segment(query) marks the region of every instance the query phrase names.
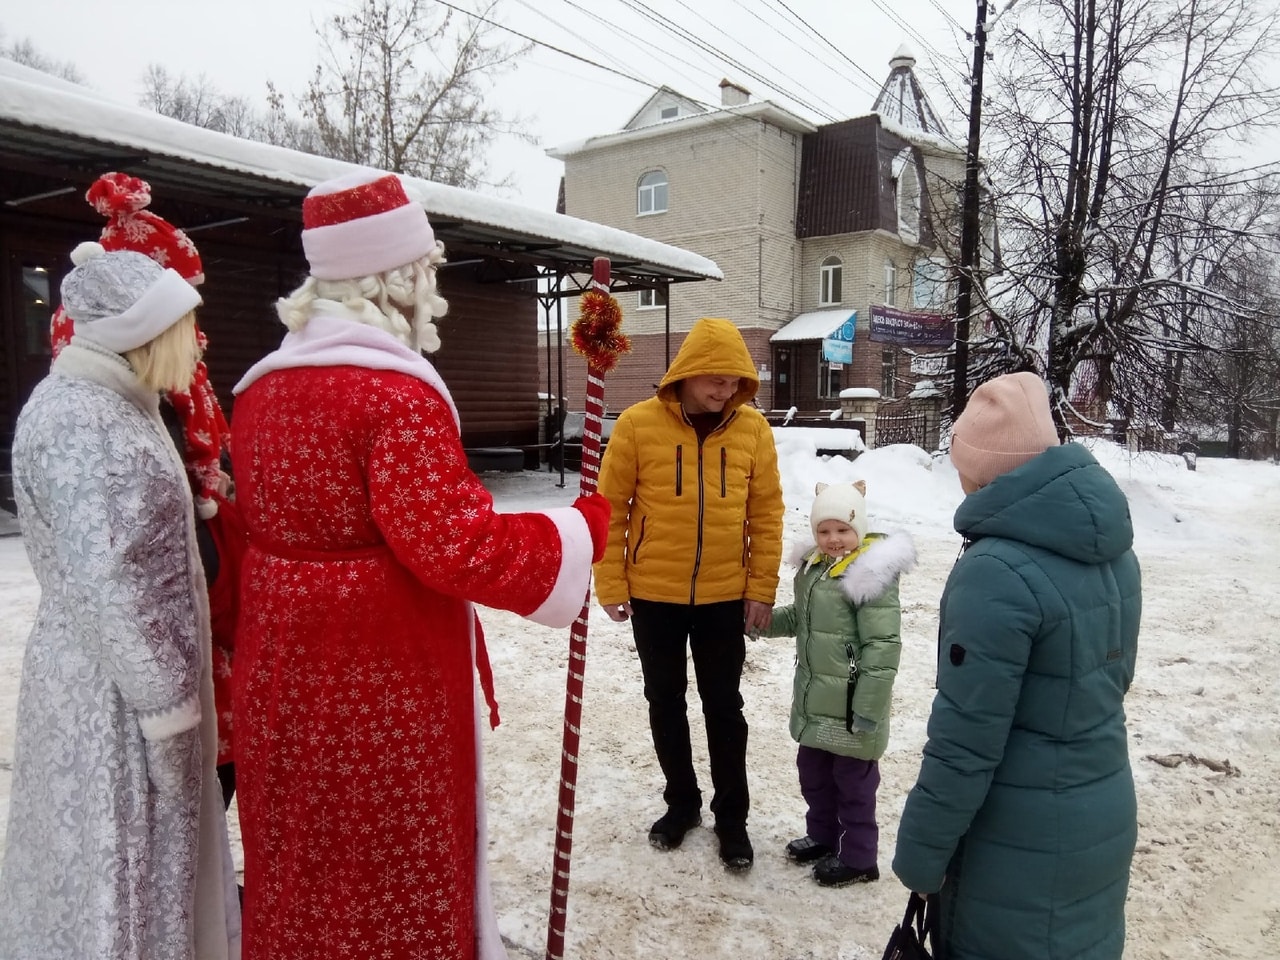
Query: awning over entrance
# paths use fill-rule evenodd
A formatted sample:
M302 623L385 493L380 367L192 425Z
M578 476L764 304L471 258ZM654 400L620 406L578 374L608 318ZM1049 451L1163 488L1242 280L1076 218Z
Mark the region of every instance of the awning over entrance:
M841 338L837 332L845 323L852 324L856 322L857 312L846 308L839 308L804 313L799 315L772 335L769 340L774 343L818 340L830 338L852 340L852 330L847 338Z
M853 345L855 336L857 312L843 309L810 312L799 315L771 337L771 342L794 342L820 340L823 360L834 365L852 363Z

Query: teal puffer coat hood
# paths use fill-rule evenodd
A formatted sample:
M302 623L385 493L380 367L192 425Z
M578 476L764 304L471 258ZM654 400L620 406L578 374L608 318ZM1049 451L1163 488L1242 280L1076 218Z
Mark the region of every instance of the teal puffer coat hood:
M1135 795L1128 757L1123 700L1133 678L1141 607L1141 579L1127 502L1113 479L1083 446L1070 444L1046 451L967 497L956 512L955 527L970 542L949 578L941 600L938 681L920 773L902 814L893 869L909 889L939 893L949 960L1118 960L1124 947L1124 907L1137 824Z
M907 533L897 532L889 534L870 533L850 562L827 558L812 546L795 551L791 559L799 568L795 577L794 603L774 609L769 636L796 636L796 659L789 733L799 744L862 760L877 760L884 754L889 736L892 689L901 654L899 578L916 564L915 546ZM860 721L851 731L850 710Z
M1045 550L1064 558L1089 564L1107 563L1124 555L1132 546L1133 530L1127 501L1109 474L1081 444L1070 444L1050 450L1035 459L1036 469L1018 468L964 499L955 513L954 528L971 542L988 537L1001 537Z

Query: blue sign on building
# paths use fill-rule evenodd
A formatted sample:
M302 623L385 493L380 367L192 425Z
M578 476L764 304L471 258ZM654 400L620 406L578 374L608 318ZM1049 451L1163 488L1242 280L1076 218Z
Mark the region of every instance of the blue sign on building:
M844 321L824 338L822 342L822 352L823 360L829 363L851 364L856 326L857 312L853 311Z

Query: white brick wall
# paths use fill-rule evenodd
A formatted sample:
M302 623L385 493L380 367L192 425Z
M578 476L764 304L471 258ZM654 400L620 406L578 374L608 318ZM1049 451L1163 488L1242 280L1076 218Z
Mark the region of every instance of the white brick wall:
M800 137L749 118L728 116L723 120L658 137L651 136L568 157L565 164L566 214L617 227L696 252L715 261L725 275L724 281L672 285L671 294L672 329L684 333L700 316L725 316L745 327L764 325L774 330L796 313L795 276L800 248L794 236L795 196L799 177ZM668 176L669 206L665 214L636 215L636 191L641 175L658 168ZM625 327L632 336L661 331L664 312L637 311L634 295L620 296Z
M929 253L882 231L797 240L795 222L802 145L801 136L755 119L729 115L713 123L673 127L666 135L654 133L570 155L565 161L565 213L685 248L714 260L726 279L670 286L671 355L697 317L728 317L742 329L758 365L772 363L768 336L802 312L819 309L820 262L833 253L843 261L841 306L858 311L860 346L847 385L880 388L881 346L868 340L869 305L884 303L885 260L892 258L897 266L897 306L911 307L913 261ZM660 309L639 311L636 293L618 295L624 314L623 328L637 346L632 356L621 364L614 379L613 394L628 403L652 394L652 385L665 369L666 313ZM946 217L955 207L958 186L964 175L964 158L926 150L927 187L935 217ZM637 186L642 175L658 168L668 177L668 211L659 214L637 215ZM577 300L565 302L566 325L577 317ZM766 382L761 389L761 405L770 406L772 385Z

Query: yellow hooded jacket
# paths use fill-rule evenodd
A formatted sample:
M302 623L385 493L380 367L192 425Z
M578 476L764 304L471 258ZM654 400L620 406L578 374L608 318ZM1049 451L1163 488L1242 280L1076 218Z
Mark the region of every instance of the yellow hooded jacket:
M627 408L614 425L603 460L597 488L613 505L606 555L594 568L597 598L602 605L620 604L632 598L684 604L704 604L743 598L773 604L778 580L784 506L773 435L766 418L746 404L760 387L756 370L740 331L726 319L702 318L693 326L660 384L656 396ZM699 374L741 377L740 389L726 405L721 423L701 444L677 397L677 382Z

